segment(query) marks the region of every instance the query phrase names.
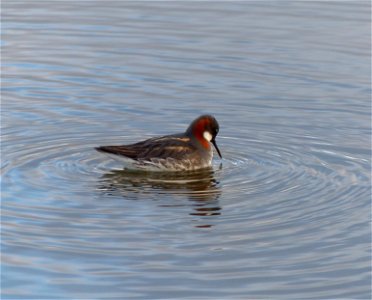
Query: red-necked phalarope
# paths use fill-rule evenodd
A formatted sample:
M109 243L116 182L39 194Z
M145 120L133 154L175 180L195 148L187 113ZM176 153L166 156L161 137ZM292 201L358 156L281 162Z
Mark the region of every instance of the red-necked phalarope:
M96 150L109 154L114 158L125 162L127 168L132 169L138 169L156 171L172 171L193 170L210 167L213 155L213 151L210 145L211 142L217 151L218 155L222 158L221 154L215 141L216 136L219 130L219 125L215 118L210 115L202 115L193 121L184 133L151 138L134 144L117 146L105 146L97 147Z

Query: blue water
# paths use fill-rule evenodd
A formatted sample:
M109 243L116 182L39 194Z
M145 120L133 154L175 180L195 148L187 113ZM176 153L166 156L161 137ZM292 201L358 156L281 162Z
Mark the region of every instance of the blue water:
M1 185L1 299L159 299L169 298L210 299L371 299L371 44L370 3L366 1L197 2L61 1L8 1L2 4ZM135 173L122 170L123 166L93 149L99 145L132 143L152 136L183 132L192 120L203 113L213 114L221 124L217 142L224 158L215 157L211 169L191 174L161 175Z

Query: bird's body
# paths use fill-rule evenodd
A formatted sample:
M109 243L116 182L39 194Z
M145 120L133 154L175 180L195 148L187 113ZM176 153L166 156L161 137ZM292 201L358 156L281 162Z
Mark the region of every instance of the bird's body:
M164 136L151 138L134 144L117 146L101 146L96 149L124 162L127 168L148 170L155 171L171 171L194 170L209 167L211 163L213 155L213 151L210 145L210 141L215 146L218 153L221 156L216 144L215 139L219 129L218 123L215 118L209 115L203 115L192 122L185 133Z

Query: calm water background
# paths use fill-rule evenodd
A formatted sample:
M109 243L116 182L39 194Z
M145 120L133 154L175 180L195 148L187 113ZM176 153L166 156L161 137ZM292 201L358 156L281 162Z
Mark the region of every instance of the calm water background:
M2 299L59 299L232 298L320 299L339 298L366 299L371 298L370 161L371 156L370 49L370 1L316 2L249 2L5 1L2 5L2 224ZM215 159L211 170L183 176L154 176L123 171L118 163L93 150L96 145L131 143L151 136L184 131L192 119L203 113L214 114L222 127L217 141L225 159Z

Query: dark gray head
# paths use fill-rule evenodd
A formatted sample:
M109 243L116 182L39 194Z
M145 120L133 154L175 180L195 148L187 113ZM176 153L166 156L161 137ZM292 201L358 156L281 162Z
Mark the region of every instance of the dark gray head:
M217 121L213 116L209 115L202 115L193 121L187 129L186 134L190 137L195 137L201 144L204 148L208 149L210 148L209 143L210 142L213 144L217 151L218 155L222 158L221 154L217 146L215 139L219 131L219 125Z

